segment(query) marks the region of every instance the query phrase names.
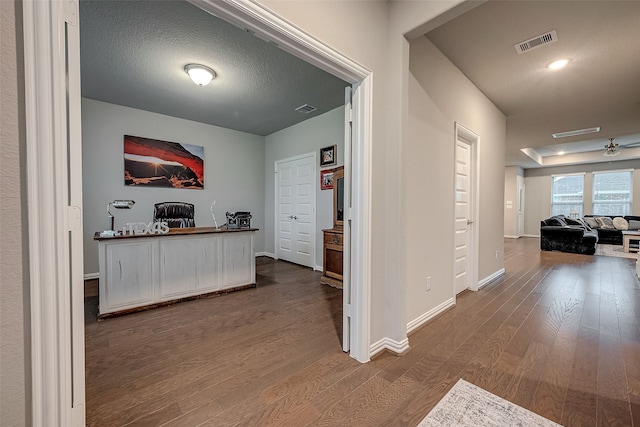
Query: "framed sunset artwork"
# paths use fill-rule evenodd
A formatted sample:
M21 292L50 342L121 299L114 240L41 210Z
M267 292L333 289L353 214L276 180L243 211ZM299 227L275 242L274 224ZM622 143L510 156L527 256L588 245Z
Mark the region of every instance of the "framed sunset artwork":
M135 136L124 135L124 183L128 186L161 187L171 188L204 189L204 147L190 144L171 142Z

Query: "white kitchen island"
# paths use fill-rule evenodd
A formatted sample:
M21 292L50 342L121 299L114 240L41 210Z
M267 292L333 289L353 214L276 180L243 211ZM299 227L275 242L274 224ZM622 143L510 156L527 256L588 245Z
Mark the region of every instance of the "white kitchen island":
M255 253L254 246L255 228L225 229L216 229L211 227L171 229L168 234L142 235L129 234L102 238L98 232L93 238L99 243L99 319L116 315L155 307L187 299L193 299L204 295L228 292L255 286Z

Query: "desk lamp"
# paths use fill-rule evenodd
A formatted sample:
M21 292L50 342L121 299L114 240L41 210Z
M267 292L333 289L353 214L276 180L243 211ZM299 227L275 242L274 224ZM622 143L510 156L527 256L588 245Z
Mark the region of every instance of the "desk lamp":
M113 235L115 235L114 226L114 215L110 211L111 207L118 209L130 209L136 202L132 200L114 200L107 205L107 212L110 218L110 227L108 231Z

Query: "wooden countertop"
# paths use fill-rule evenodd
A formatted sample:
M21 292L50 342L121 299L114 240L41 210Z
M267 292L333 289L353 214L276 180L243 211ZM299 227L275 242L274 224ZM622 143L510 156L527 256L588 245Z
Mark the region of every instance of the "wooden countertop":
M188 228L171 228L168 234L131 234L111 236L101 236L99 231L94 234L94 240L98 241L103 240L124 239L146 237L177 236L185 235L206 234L228 233L252 231L258 231L258 228L220 228L216 229L215 227L192 227Z

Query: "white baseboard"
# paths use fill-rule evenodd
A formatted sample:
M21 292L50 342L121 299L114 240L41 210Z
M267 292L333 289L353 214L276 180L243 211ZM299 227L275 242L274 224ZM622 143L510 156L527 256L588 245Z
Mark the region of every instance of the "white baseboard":
M517 239L521 237L522 236L510 235L504 235L504 238L515 239Z
M478 289L482 289L482 288L498 278L506 274L506 270L503 268L479 281L478 285Z
M256 252L255 255L257 257L261 256L265 256L273 259L277 259L275 254L264 251L262 252Z
M436 307L430 310L407 324L407 332L408 334L422 326L430 320L437 316L443 312L456 304L455 298L450 298L452 299L447 300Z
M323 266L319 265L316 265L314 269L316 271L321 271L322 273L323 269Z
M526 234L524 234L523 237L527 237L538 238L540 237L540 235Z
M84 276L84 280L88 280L97 279L99 278L99 272L94 272L96 273L85 273Z
M372 357L376 354L386 349L387 349L397 354L401 354L409 349L409 343L408 338L406 338L400 342L393 340L389 338L384 338L370 346L370 357Z

